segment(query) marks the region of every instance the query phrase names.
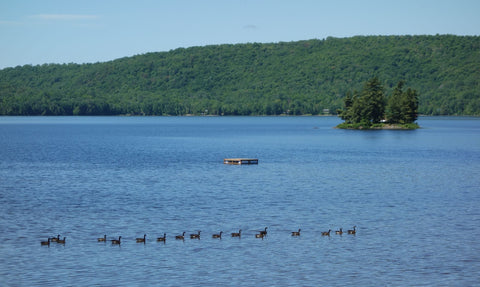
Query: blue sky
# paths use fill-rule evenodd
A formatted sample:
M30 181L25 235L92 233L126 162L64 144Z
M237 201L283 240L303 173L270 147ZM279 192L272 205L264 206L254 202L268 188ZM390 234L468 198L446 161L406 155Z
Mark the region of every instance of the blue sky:
M323 39L327 37L348 37L358 35L431 35L439 34L480 35L480 0L405 0L401 1L379 0L289 0L142 0L126 1L118 0L0 0L0 68L29 64L35 65L47 63L86 63L101 62L148 52L167 51L181 47L201 46L215 44L258 42L266 43L312 39Z

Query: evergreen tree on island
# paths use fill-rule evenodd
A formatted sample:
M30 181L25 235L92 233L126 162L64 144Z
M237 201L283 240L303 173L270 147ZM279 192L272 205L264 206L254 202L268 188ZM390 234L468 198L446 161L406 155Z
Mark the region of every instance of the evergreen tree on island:
M400 81L395 88L392 95L388 97L385 94L385 90L378 78L374 77L365 83L361 92L353 91L353 98L348 94L344 100L345 109L337 111L339 116L346 122L336 126L340 128L361 129L414 129L419 127L415 122L418 116L418 95L416 91L410 88L405 91L403 89L404 81Z

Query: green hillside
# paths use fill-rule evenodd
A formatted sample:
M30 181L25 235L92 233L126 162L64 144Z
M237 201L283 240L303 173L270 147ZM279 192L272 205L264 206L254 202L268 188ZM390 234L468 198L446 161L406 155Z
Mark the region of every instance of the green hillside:
M343 98L349 93L362 88L363 83L374 76L379 78L389 94L400 80L419 92L419 113L433 115L480 115L480 36L469 36L438 35L434 36L364 36L263 44L258 43L182 48L166 52L151 53L118 59L110 62L90 64L47 64L39 66L22 66L0 70L0 115L115 115L122 114L145 115L180 115L205 113L215 115L278 115L287 112L291 115L312 114L323 114L326 108L331 112L343 107Z

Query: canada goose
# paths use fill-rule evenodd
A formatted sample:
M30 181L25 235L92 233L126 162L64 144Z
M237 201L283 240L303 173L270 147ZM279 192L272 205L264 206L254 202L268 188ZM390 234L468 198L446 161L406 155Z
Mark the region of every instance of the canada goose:
M49 237L47 241L41 241L41 245L48 245L49 246L51 241L51 237L50 239Z
M294 236L300 236L300 233L301 229L297 230L299 231L295 231L291 232L291 235Z
M100 242L106 242L106 236L105 234L103 238L97 238L97 241Z
M136 242L139 243L145 243L146 241L146 235L145 233L143 238L136 238Z
M178 240L184 240L184 236L186 232L182 232L184 233L181 235L179 235L175 236L175 239Z
M262 238L263 239L265 235L261 233L257 233L256 235L255 233L255 238Z
M201 231L197 231L199 232L196 234L190 234L190 238L193 239L200 239L200 235Z
M50 240L52 242L58 242L56 241L60 240L60 236L58 233L57 237L51 237Z
M223 232L224 231L220 231L220 233L218 234L214 234L213 233L212 238L220 238L220 240Z
M121 243L121 236L119 236L118 240L116 239L111 240L111 243L114 245L120 245Z
M348 230L347 233L350 234L356 234L356 226L353 226L353 230Z
M62 238L64 239L58 239L56 242L60 244L65 244L66 237Z
M267 234L267 228L269 227L264 227L266 228L262 231L259 231L261 235L266 236Z
M166 234L165 232L163 237L158 237L157 240L159 242L165 242L166 240Z
M241 228L238 233L235 232L231 233L231 236L234 237L241 237L241 230L242 232Z
M330 236L331 229L330 231L330 229L326 232L322 232L321 235L324 236Z
M341 227L339 230L335 231L335 234L342 235L343 233L343 231Z

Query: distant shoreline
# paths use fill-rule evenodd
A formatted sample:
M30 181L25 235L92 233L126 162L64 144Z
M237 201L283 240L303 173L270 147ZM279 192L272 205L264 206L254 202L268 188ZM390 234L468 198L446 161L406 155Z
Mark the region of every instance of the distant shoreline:
M419 125L415 123L407 124L388 124L384 123L374 124L371 126L366 126L359 124L351 124L343 123L338 125L334 128L340 129L359 130L413 130L418 129L421 127Z

